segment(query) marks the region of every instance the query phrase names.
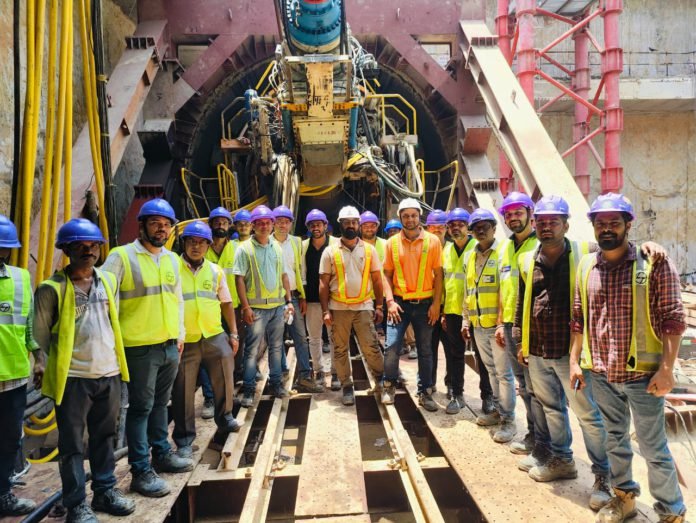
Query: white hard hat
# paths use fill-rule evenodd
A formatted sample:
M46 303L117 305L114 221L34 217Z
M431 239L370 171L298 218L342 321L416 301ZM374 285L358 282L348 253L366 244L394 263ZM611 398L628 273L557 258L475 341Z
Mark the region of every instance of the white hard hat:
M338 217L338 221L345 219L360 219L360 213L355 207L351 206L344 206L339 212Z
M422 208L420 203L417 199L413 198L406 198L401 200L398 207L398 213L405 209L417 209L422 214Z

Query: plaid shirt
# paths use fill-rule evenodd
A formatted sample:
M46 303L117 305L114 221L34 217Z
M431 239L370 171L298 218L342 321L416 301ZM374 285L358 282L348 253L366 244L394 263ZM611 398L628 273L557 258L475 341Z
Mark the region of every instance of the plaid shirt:
M635 372L626 370L632 331L632 270L636 255L635 246L630 242L624 260L615 266L611 266L602 259L601 253L597 253L597 262L588 277L589 339L594 372L606 374L609 383L620 383L638 380L652 373ZM658 339L665 335L681 335L686 328L684 308L681 299L681 291L678 273L672 261L668 258L661 262L653 264L650 275L649 292L650 321ZM574 332L583 333L584 320L579 285L575 295L571 327Z

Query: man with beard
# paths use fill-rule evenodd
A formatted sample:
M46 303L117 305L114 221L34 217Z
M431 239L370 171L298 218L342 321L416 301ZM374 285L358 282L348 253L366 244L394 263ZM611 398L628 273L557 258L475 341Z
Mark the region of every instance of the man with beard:
M131 489L147 497L161 497L170 493L170 487L156 472L186 472L193 469L193 460L179 456L172 451L168 438L168 416L167 407L178 368L179 354L183 350L185 337L184 316L184 304L181 287L179 257L163 247L177 221L172 207L165 200L157 198L144 203L138 214L139 238L130 244L112 249L102 268L116 277L119 289L119 317L130 378L128 386L129 402L126 419L126 432L129 448L128 457L132 475Z
M370 211L365 211L360 216L360 236L363 241L375 247L380 260L383 264L386 250L386 240L377 236L377 232L379 227L380 222L378 217Z
M433 326L439 321L443 279L441 243L437 237L426 231L420 226L421 206L417 199L407 198L400 202L398 210L403 230L389 240L385 257L384 274L394 298L387 301L389 322L387 328L385 364L385 379L382 400L383 404L393 404L395 394L395 384L399 374L399 358L406 329L409 325L413 325L418 346L418 373L420 380L418 387L419 404L429 411L436 411L438 407L432 396L432 338Z
M306 308L306 300L303 282L304 264L304 259L302 255L302 239L289 233L294 221L294 213L286 206L282 205L273 209L274 223L274 231L272 238L281 247L285 269L289 284L294 308L298 313L288 328L294 344L298 367L299 375L294 387L298 392L313 393L319 393L324 391L324 386L314 380L310 360L305 320ZM286 368L284 349L282 355L282 368Z
M547 455L550 443L547 426L542 405L534 396L528 369L517 361L517 347L512 335L519 280L518 258L535 249L539 245L532 221L532 212L535 204L528 195L513 191L507 195L498 211L513 234L501 244L499 251L500 295L501 302L498 325L496 329L496 343L507 350L518 385L518 390L526 408L527 433L521 442L514 442L509 446L513 454L534 454L534 459ZM524 466L532 467L536 463L529 459L523 458Z
M611 470L610 479L616 496L600 510L598 521L617 523L637 515L635 498L640 492L640 486L633 480L631 463L633 457L631 425L635 426L635 433L648 468L650 493L656 501L654 507L662 522L680 523L685 520L685 507L674 462L668 447L665 431L665 396L674 387L673 368L682 335L686 327L678 272L669 258L648 260L628 238L635 216L632 204L622 195L610 193L597 197L589 212L600 251L584 257L579 264L571 325L573 336L568 383L582 392L591 385L607 430L606 450Z
M337 239L326 234L328 221L325 213L317 209L313 209L306 215L305 224L310 234L310 238L305 239L302 246L305 274L302 279L307 282L304 287L307 306L305 318L309 341L309 348L315 372L315 379L323 385L326 371L330 368L331 376L331 390L336 391L341 390L341 385L337 375L333 361L333 343L331 339L331 327L327 326L329 341L330 366L325 364L322 346L322 337L323 317L319 294L320 276L319 272L321 256L328 246L337 242Z
M251 238L252 230L251 217L250 212L244 209L241 209L236 212L234 216L234 226L237 233L238 237L234 242L238 244L243 242Z
M34 381L36 388L40 388L44 365L43 355L33 337L33 308L32 289L29 272L24 269L9 265L11 249L21 248L15 225L6 217L0 214L0 346L2 350L0 357L0 425L3 429L0 435L0 516L18 516L31 513L37 507L34 502L26 498L18 498L11 490L12 485L10 480L13 473L17 454L21 450L22 427L26 405L27 389L31 368L29 352L34 355Z
M58 231L56 244L70 260L70 264L39 285L35 296L36 339L48 358L41 392L54 400L58 435L58 445L63 505L68 509L67 522L96 523L97 519L92 509L118 516L130 515L135 509L135 503L116 488L114 447L121 396L121 380L129 381L129 374L115 296L117 288L114 276L94 268L99 256L100 247L105 241L99 228L86 219L74 219L65 223ZM87 428L91 483L94 496L90 507L86 501L84 462L85 447L83 437Z
M381 264L375 248L358 238L360 215L355 207L347 206L339 210L338 219L341 230L340 242L327 247L323 253L320 262L320 274L319 295L325 325L332 328L334 343L334 364L342 390L342 401L344 405L353 405L355 400L349 355L351 331L354 331L362 353L368 368L377 382L381 381L384 363L374 324L381 322L383 317L383 294ZM373 291L377 305L373 305L372 295Z

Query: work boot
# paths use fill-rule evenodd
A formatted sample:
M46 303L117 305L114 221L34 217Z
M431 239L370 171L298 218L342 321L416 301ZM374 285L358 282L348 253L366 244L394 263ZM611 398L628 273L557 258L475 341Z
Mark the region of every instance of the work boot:
M563 479L573 479L577 478L578 473L573 459L565 460L557 456L554 456L544 464L532 468L528 473L531 478L538 482L546 482Z
M385 405L389 405L394 404L395 396L395 388L393 384L388 381L384 381L383 385L383 389L381 397L381 402Z
M309 377L305 377L298 380L295 387L298 392L313 393L320 393L324 392L324 387L320 384L313 380Z
M241 407L246 408L251 408L254 402L254 393L252 392L244 392L243 399L242 397L241 403Z
M98 519L90 507L84 499L81 503L74 507L68 509L66 519L66 523L98 523Z
M446 408L445 412L451 415L458 414L464 406L464 400L463 395L456 395L458 396L453 396Z
M36 503L30 499L24 498L19 498L10 491L0 497L0 516L19 516L28 514L32 512L36 509Z
M494 400L492 396L487 396L483 398L482 399L482 410L484 414L490 414L494 413L497 409Z
M331 352L330 344L328 343L323 343L322 346L322 352L327 354Z
M280 385L271 386L270 390L270 394L272 397L281 399L287 397L288 395L288 391L282 386L284 385L278 384Z
M231 411L224 415L224 422L217 429L221 432L229 433L234 432L238 432L243 424L237 421Z
M686 514L678 515L672 515L674 514L667 515L663 514L658 521L658 523L682 523L686 522L685 515Z
M323 371L319 371L315 373L315 381L324 387L325 383L325 372Z
M537 445L534 449L531 454L521 459L518 463L518 469L524 472L528 472L535 467L544 465L551 457L550 451L545 447Z
M146 497L150 497L157 498L167 496L170 492L170 488L167 482L158 476L154 470L149 469L139 474L133 474L131 483L130 490L138 493Z
M255 376L255 380L258 382L263 381L264 377L263 373L260 371L258 369Z
M510 446L510 452L517 455L529 455L533 451L535 442L533 433L529 432L525 435L522 441L512 442Z
M597 511L611 501L612 497L612 491L608 481L608 477L602 474L595 474L595 480L589 502L589 505L592 510Z
M490 414L482 413L476 418L476 424L480 426L491 426L498 425L501 421L499 413L495 410Z
M214 398L205 398L203 406L201 413L201 419L212 419L214 416Z
M411 346L409 351L408 354L408 359L413 360L417 359L418 357L417 349L415 345Z
M506 443L512 440L516 434L516 426L514 420L510 421L503 421L499 429L495 432L493 436L493 440L497 443Z
M452 387L448 386L447 387L447 391L446 396L448 400L452 400L454 397L454 392Z
M438 410L438 406L436 402L432 399L432 390L433 389L429 388L422 392L418 396L418 402L426 411L434 412Z
M332 391L336 391L341 390L341 384L336 374L332 374L331 377L331 382L330 387Z
M281 378L283 382L285 382L289 379L290 373L289 369L285 369L283 370L282 371L282 376Z
M104 492L94 494L91 504L92 509L99 512L104 512L116 516L125 516L134 512L136 507L135 502L124 495L123 492L116 488L112 488Z
M158 456L153 456L152 463L154 469L158 472L183 473L192 471L194 466L192 459L188 458L182 458L172 451L166 454Z
M342 388L342 401L343 405L349 406L355 403L354 393L354 389L352 385L350 385Z
M627 519L631 518L637 515L635 497L635 492L628 492L614 488L615 497L599 510L596 520L597 523L621 523Z
M181 445L183 446L178 446L176 453L179 457L187 459L191 459L193 456L193 447L190 445Z

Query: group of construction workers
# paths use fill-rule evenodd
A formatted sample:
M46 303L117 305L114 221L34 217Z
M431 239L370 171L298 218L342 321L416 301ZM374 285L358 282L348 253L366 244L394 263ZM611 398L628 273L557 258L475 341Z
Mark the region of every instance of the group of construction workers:
M9 265L11 249L20 246L13 223L0 216L0 420L6 427L0 438L0 516L29 513L35 504L12 494L10 478L19 446L32 352L34 384L55 401L60 471L69 522L96 522L95 510L123 516L134 511L136 503L116 488L114 450L123 382L129 398L125 424L133 491L150 498L167 495L171 487L157 472L188 472L194 467L195 391L201 383L219 434L237 431L241 427L233 414L235 382L241 381L241 409L254 405L264 373L261 358L266 353L269 391L274 398L288 396L288 376L297 370L292 388L309 394L337 390L344 406L355 403L350 354L352 340L364 359L375 396L385 405L393 404L405 380L399 368L409 326L415 338L418 405L435 412L439 344L444 345L447 415L469 408L464 395L465 357L473 354L479 374L480 410L475 423L492 429L491 438L523 456L518 468L539 482L577 478L568 408L577 416L595 479L588 503L602 522L620 522L635 515L639 485L632 477L631 421L650 473L649 487L661 522L682 522L686 511L665 434L664 397L673 387L672 370L685 324L677 270L659 245L649 242L637 247L628 237L636 216L629 200L615 193L597 197L589 213L597 242L568 240L570 210L563 197L547 195L534 204L529 196L512 191L498 210L511 235L503 241L496 239L497 217L486 209L431 211L425 221L420 201L407 197L398 203L398 216L383 227L386 238L377 237L381 221L374 213L347 206L338 211L338 237L329 235L327 214L315 208L305 216L307 239L291 235L296 219L290 208L261 206L232 214L220 206L206 220L189 222L180 234L180 257L164 247L177 221L173 208L162 198L145 202L139 213L139 238L111 251L101 268L96 268L104 238L97 226L81 218L62 225L56 243L70 263L41 284L33 296L28 272ZM515 417L517 393L525 405L527 434L518 441ZM92 503L86 503L84 455L90 459ZM168 440L168 405L171 398L175 451ZM288 361L285 338L292 339L296 364ZM322 351L322 330L328 330L331 352ZM82 441L87 429L88 450Z

